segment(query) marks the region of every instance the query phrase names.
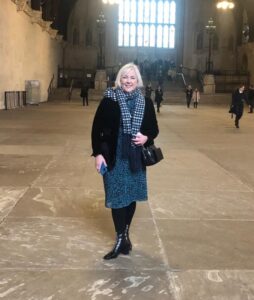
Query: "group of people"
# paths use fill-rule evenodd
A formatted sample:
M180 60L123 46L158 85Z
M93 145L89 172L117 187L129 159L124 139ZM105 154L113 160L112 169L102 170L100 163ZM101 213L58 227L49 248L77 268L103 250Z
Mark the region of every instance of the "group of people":
M157 108L157 112L160 113L161 102L163 101L163 91L161 85L158 85L156 89L155 90L155 96L154 101L156 104ZM149 82L147 86L145 88L145 98L147 98L152 101L152 92L154 91L152 87L151 82Z
M190 108L191 101L193 101L193 107L197 109L200 99L200 93L197 87L196 89L195 87L194 92L191 85L188 85L185 90L186 98L187 109L188 108Z

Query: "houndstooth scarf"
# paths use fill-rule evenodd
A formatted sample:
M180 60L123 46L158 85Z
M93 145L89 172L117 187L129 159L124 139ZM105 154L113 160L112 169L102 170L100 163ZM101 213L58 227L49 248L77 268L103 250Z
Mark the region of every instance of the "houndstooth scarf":
M105 90L104 96L118 102L120 107L122 120L123 122L123 129L125 134L130 134L134 137L140 130L141 124L143 119L145 103L145 100L140 90L141 89L136 89L136 90L130 93L124 93L124 91L120 88L116 88L115 90L111 88L109 88ZM131 114L127 106L126 102L130 99L133 99L136 98L136 101L135 108L133 116L131 116Z
M145 100L139 88L130 93L126 93L119 87L115 89L109 88L105 90L104 96L118 102L120 107L122 121L123 123L123 130L124 134L122 148L122 158L128 158L130 163L130 167L133 172L139 171L142 167L141 158L141 147L136 145L132 142L132 138L136 136L140 129L143 118L145 105ZM131 115L126 102L130 99L136 99L134 111L133 116Z

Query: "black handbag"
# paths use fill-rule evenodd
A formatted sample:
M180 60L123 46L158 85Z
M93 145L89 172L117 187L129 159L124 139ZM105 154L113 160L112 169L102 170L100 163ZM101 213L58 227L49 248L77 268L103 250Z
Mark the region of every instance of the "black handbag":
M156 147L155 145L150 145L152 146L144 147L143 145L142 150L142 156L143 164L146 166L150 166L156 164L163 159L163 155L161 149Z

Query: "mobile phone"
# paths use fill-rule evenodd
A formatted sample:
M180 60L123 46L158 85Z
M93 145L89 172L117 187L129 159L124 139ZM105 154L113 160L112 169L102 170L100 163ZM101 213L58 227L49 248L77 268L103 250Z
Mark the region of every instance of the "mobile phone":
M102 163L100 169L100 173L102 176L107 172L107 168L104 163Z

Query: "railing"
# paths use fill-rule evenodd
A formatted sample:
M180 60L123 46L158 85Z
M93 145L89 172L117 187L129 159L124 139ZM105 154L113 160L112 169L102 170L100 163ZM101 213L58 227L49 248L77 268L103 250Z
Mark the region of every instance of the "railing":
M250 76L246 74L247 75L239 74L230 74L232 75L227 74L221 75L223 74L219 75L215 75L215 78L216 92L226 93L227 92L231 92L233 91L242 84L244 84L249 85L250 81Z
M5 91L5 110L18 108L23 107L26 105L26 91Z
M73 91L74 79L72 79L71 82L70 87L68 93L68 100L71 101L72 91Z
M183 73L177 73L177 76L181 77L182 80L185 87L187 85L186 82L185 77Z
M48 101L49 99L54 87L53 83L54 81L54 73L49 84L47 92L48 92Z

